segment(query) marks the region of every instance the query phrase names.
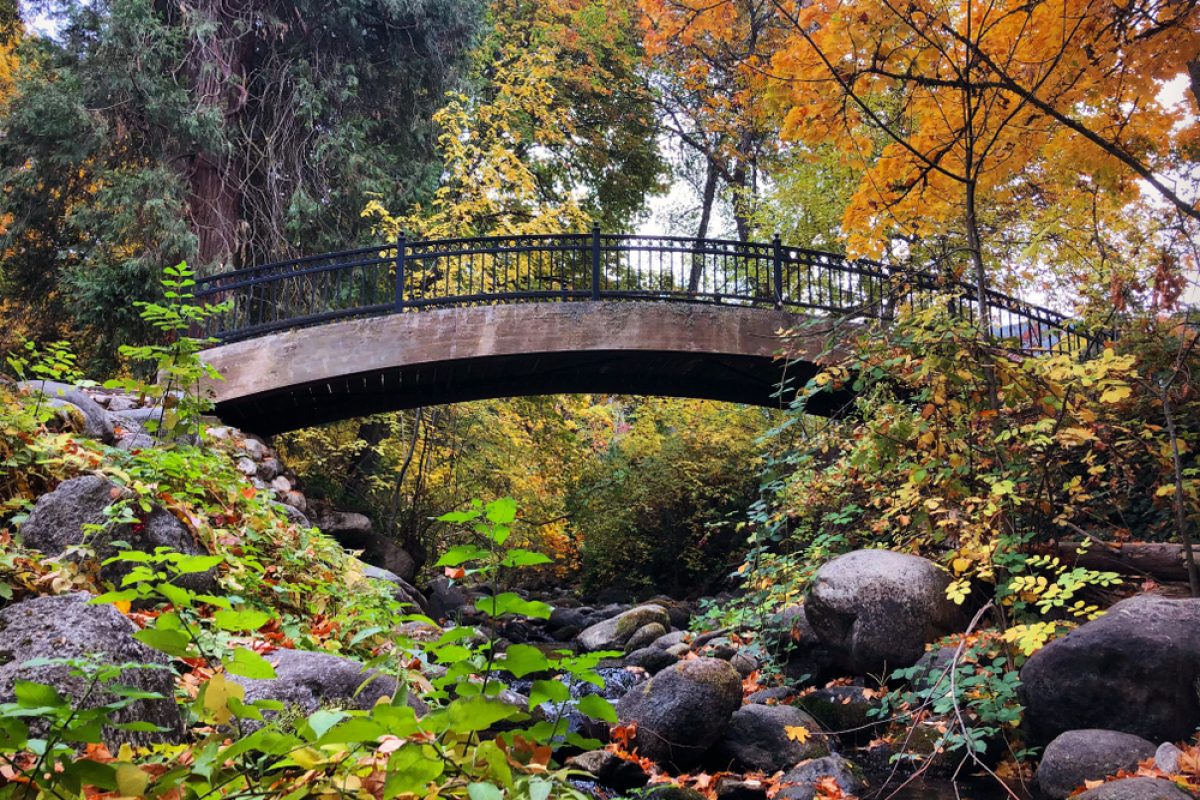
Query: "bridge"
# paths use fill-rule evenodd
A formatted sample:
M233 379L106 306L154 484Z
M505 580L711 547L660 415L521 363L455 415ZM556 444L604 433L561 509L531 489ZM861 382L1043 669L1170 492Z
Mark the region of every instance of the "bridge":
M973 286L838 255L787 246L777 237L767 243L603 233L597 227L590 232L397 242L253 267L197 279L197 302L225 301L227 308L198 333L219 340L202 354L225 378L211 386L219 415L228 422L264 435L369 413L495 397L577 392L685 396L778 407L788 401L780 385L802 385L837 346L837 334L872 319L892 320L901 308L943 301L973 320L976 310ZM1021 352L1082 352L1092 341L1058 312L990 291L990 328ZM808 412L829 415L847 398L827 395L809 402ZM778 357L783 329L796 329L786 360Z

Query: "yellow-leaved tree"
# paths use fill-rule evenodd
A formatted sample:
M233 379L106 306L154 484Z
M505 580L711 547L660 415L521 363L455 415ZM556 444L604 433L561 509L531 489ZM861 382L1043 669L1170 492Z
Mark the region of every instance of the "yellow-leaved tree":
M557 53L555 46L550 44L528 51L511 44L496 57L491 76L494 97L483 103L457 92L448 94L447 103L434 117L442 132L439 139L444 159L443 180L428 208L418 206L408 214L394 215L377 202L370 203L362 214L376 220L380 231L394 238L402 232L416 238L433 238L550 233L584 230L590 219L573 199L547 201L539 192L535 169L538 147L554 146L573 134L570 113L557 103L552 77Z

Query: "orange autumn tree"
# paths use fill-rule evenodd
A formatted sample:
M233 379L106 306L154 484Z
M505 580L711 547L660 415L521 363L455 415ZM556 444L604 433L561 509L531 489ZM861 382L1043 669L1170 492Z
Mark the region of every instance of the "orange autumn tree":
M1059 285L1126 290L1156 278L1159 302L1173 300L1179 274L1195 256L1188 248L1200 215L1192 187L1200 141L1193 108L1160 100L1161 84L1176 77L1200 49L1200 10L1189 0L1120 4L1095 0L912 0L904 4L891 0L770 0L782 34L769 64L746 67L759 99L779 117L785 141L808 147L835 145L862 177L842 217L842 232L851 253L878 256L890 242L901 241L914 255L945 258L944 269L973 277L983 286L996 279L1057 275ZM671 4L676 18L719 35L738 1L646 0Z

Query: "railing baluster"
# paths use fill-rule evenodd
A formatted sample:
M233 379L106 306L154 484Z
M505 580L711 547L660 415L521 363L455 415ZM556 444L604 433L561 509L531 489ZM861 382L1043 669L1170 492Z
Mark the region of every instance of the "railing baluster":
M401 231L396 240L394 297L393 301L395 311L402 312L404 308L405 264L406 235Z
M591 282L592 286L591 297L593 301L597 301L601 298L600 287L601 265L601 231L599 223L595 223L592 228L591 233Z

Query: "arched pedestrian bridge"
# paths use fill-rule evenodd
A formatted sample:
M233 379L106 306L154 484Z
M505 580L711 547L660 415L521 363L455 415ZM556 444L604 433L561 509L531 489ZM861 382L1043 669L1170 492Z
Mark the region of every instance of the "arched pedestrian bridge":
M972 316L972 286L947 285L926 274L894 271L880 264L770 243L602 233L587 233L400 242L237 270L197 280L197 301L226 301L229 310L209 320L205 333L221 341L202 354L225 378L211 386L221 418L264 436L308 425L388 410L495 397L582 392L684 396L779 407L784 377L801 386L837 342L837 331L869 319L891 319L902 306L930 302L931 291L960 290L966 296L954 306ZM1089 341L1056 312L992 292L992 329L1022 350L1082 350ZM829 413L846 398L828 397L809 404L813 413ZM781 329L802 331L790 341L788 362L779 358Z

